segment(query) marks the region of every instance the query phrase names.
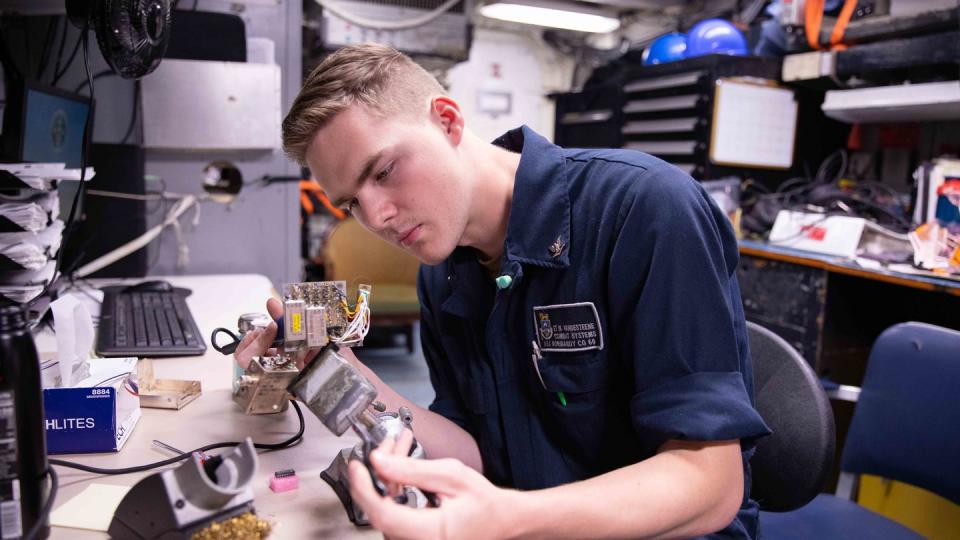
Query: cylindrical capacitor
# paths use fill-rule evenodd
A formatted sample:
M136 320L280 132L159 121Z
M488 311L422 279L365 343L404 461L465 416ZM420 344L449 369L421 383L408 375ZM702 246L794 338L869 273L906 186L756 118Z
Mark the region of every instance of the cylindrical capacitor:
M271 321L270 317L268 315L261 313L244 313L238 319L238 329L241 335L245 334L255 328L264 328L268 326Z

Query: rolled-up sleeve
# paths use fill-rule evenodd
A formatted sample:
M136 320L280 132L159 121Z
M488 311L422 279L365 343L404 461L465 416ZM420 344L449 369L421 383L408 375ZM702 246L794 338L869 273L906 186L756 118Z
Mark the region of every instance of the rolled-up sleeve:
M698 372L666 381L635 394L631 402L631 413L634 427L638 432L647 434L657 441L676 439L704 441L746 439L768 433L765 425L749 401L741 374L737 372Z
M618 326L610 332L627 361L632 363L633 393L630 405L632 424L644 448L651 453L668 440L679 439L702 441L740 439L746 447L770 431L752 405L752 374L736 278L737 244L726 217L714 206L700 186L673 168L646 172L634 199L625 202L621 210L621 229L613 249L609 273L611 318Z

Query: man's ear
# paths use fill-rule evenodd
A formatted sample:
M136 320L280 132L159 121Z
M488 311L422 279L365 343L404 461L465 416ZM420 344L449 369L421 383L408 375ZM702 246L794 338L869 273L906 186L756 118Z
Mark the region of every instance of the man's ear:
M459 145L462 139L464 128L464 119L458 103L452 98L448 96L437 96L431 100L431 118L436 124L440 126L444 133L454 145Z

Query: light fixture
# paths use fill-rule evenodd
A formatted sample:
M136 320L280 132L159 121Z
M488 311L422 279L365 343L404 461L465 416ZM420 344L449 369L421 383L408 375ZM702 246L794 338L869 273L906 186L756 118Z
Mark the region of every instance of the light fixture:
M606 33L614 31L620 27L620 20L604 12L566 2L542 2L534 0L503 0L481 6L479 10L481 15L489 18L512 22L584 32L597 33Z

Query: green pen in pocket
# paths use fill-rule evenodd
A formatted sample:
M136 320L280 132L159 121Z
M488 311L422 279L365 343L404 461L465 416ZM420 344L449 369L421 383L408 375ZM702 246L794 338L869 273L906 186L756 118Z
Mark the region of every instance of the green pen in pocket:
M546 385L541 375L538 362L542 357L539 346L537 345L536 341L532 341L532 361L535 372L543 388L547 390ZM556 395L560 403L563 407L567 407L567 401L565 395L562 391L557 391Z

